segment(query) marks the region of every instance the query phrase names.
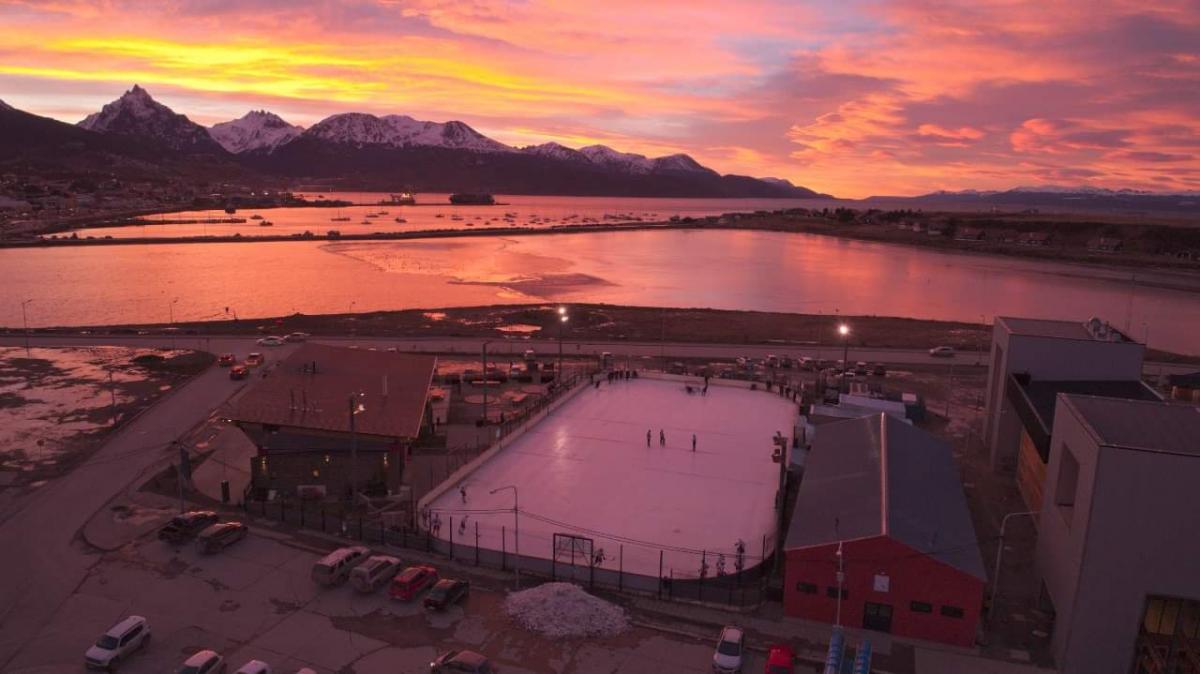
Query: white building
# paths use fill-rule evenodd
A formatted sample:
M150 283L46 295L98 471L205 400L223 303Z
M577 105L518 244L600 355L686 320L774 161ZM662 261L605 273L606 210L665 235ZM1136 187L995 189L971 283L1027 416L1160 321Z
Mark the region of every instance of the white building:
M1051 643L1057 666L1066 674L1112 672L1195 674L1200 671L1200 506L1200 408L1169 403L1062 394L1058 395L1045 495L1040 512L1036 559L1045 597L1052 606L1055 617Z

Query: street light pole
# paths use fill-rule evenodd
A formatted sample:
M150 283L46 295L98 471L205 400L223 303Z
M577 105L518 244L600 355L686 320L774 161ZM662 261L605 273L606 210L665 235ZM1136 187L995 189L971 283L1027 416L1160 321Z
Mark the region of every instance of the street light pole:
M514 519L514 536L515 558L514 568L516 581L516 587L520 589L520 563L519 540L519 511L518 490L515 485L506 485L491 490L489 494L493 495L500 491L510 489L513 491L514 501L513 509Z
M30 357L30 336L27 318L26 306L34 300L32 299L26 299L21 302L23 325L25 336L25 347L27 351L27 357Z
M838 568L836 578L838 583L836 609L835 624L836 628L841 626L841 612L843 588L845 579L844 568L844 560L842 542L839 541L836 553Z
M558 354L557 377L560 386L564 380L562 368L563 366L563 333L565 325L569 319L566 308L561 305L558 309L559 319L558 346Z
M844 387L848 394L848 385L846 381L846 377L848 365L848 337L851 330L847 324L843 323L838 326L839 335L842 337L844 347L843 364L841 380L839 391L842 391Z
M482 418L485 426L488 419L488 393L487 348L491 341L484 341L482 344L482 365L483 371L482 375L483 393L483 401Z
M356 477L358 446L355 419L356 414L363 410L362 406L357 401L361 394L352 393L349 397L348 401L349 405L349 429L351 437L351 460L350 483L351 500L352 504L357 501Z
M1007 524L1010 518L1021 516L1037 516L1041 511L1020 511L1006 514L1002 519L999 533L998 546L992 580L992 588L989 603L987 620L991 620L995 611L996 598L998 593L998 584L1002 558L1004 547L1004 538Z

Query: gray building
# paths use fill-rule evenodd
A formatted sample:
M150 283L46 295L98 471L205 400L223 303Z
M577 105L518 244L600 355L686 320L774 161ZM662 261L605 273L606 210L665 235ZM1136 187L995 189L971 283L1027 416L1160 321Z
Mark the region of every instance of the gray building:
M1200 407L1159 402L1135 401L1064 393L1058 395L1044 499L1040 512L1036 559L1045 597L1056 615L1051 643L1057 665L1067 674L1113 672L1197 674L1200 670L1200 513L1196 491L1200 480Z
M984 433L983 439L989 449L991 466L995 469L1016 467L1025 429L1016 409L1020 398L1013 389L1014 375L1019 375L1024 381L1069 382L1140 382L1145 347L1099 319L1084 322L1004 317L996 317L989 363Z

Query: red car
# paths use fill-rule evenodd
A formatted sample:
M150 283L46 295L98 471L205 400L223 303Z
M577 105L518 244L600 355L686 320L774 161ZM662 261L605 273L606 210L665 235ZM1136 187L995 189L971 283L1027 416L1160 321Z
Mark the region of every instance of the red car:
M410 601L427 588L435 584L440 579L437 570L431 566L424 565L409 567L395 576L389 587L389 597L404 601Z
M769 650L765 670L766 674L794 674L795 671L794 666L795 654L793 650L790 646L777 644L772 646Z
M248 374L247 368L243 365L235 365L230 369L229 376L231 380L242 380L246 378Z
M218 361L218 365L222 367L228 367L232 366L236 363L236 359L234 355L230 353L226 353L219 356Z

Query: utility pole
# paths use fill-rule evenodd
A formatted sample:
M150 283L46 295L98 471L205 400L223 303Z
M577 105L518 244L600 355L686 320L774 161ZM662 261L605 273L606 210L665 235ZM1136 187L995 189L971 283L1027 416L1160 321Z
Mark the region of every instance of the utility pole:
M997 554L992 579L992 588L989 602L987 619L991 620L995 611L996 599L998 592L998 584L1001 567L1002 556L1004 548L1004 538L1007 524L1010 518L1022 516L1037 516L1041 511L1020 511L1006 514L1002 519L999 533Z
M111 425L115 426L116 422L116 409L115 388L113 372L110 368L108 370L109 387L110 391L111 406L110 421Z
M838 326L838 331L843 341L844 350L842 374L839 389L840 393L844 389L848 394L848 384L846 375L848 366L848 340L850 332L850 328L847 324L843 323Z
M491 342L485 340L482 344L482 359L483 377L482 381L483 385L483 403L482 418L486 426L488 416L488 401L487 397L488 391L487 351L487 347Z
M513 491L514 536L515 558L514 568L516 581L516 588L520 589L520 563L519 540L519 511L518 490L515 485L507 485L490 490L489 494L493 495L500 491L510 489Z
M350 482L351 500L353 504L357 499L357 471L357 464L358 444L356 430L355 417L362 409L361 404L357 402L357 398L361 395L352 393L349 397L349 428L351 436L351 467Z
M835 626L841 628L841 612L843 589L845 580L843 546L841 541L839 541L836 553L838 568L836 576L838 586L836 607Z
M29 303L33 302L33 299L26 299L21 302L23 324L25 335L25 346L27 353L27 357L31 357L30 352L30 336L27 318L26 308Z

